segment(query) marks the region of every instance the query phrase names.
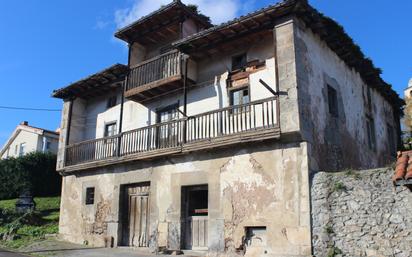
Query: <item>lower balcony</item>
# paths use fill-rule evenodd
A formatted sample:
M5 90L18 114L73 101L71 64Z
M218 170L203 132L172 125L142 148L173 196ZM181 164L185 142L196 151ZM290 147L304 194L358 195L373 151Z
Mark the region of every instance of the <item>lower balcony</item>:
M245 142L276 138L280 137L278 102L277 96L245 104L224 108L180 119L127 131L115 136L86 141L67 146L65 150L65 172L97 167L159 156L182 153Z

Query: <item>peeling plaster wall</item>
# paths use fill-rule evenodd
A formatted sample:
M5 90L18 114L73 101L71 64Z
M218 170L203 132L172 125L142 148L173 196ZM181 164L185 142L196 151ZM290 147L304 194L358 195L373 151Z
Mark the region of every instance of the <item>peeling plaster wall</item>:
M312 170L337 170L345 168L374 167L382 166L392 160L396 149L389 149L388 124L393 127L395 134L393 139L396 143L396 123L391 105L374 89L370 88L371 106L369 110L367 93L368 87L363 81L358 73L348 67L328 46L309 30L297 23L295 37L297 74L299 93L299 110L302 128L302 137L310 143L311 166ZM338 117L334 117L329 113L327 84L337 90L338 106ZM376 151L369 149L366 122L367 115L373 118L376 132Z
M91 245L102 246L105 235L114 236L116 243L119 239L119 207L120 185L150 181L150 243L175 249L180 248L181 186L208 184L209 195L208 246L210 252L231 251L241 246L246 226L266 226L268 242L266 246L257 250L260 255L267 250L267 256L310 256L311 248L307 148L305 143L284 144L273 142L266 142L255 146L245 145L236 149L222 149L211 152L200 152L178 157L172 157L151 161L100 169L77 175L65 176L63 180L62 209L60 220L60 233L63 239L82 244L86 239ZM96 186L95 203L92 207L84 205L85 187ZM246 256L250 256L252 249L246 250Z

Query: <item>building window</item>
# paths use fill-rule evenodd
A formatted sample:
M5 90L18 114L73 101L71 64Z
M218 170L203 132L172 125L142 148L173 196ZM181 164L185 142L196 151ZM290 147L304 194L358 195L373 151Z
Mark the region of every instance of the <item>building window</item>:
M371 109L372 105L371 89L368 87L367 88L367 100L368 108Z
M113 96L109 98L107 102L107 109L111 108L115 106L116 106L117 102L117 96Z
M25 154L26 150L26 143L21 143L20 145L19 156L23 156Z
M391 155L395 155L396 153L395 133L394 130L393 126L390 125L390 124L387 124L387 129L388 143L390 148L391 154Z
M86 191L85 204L88 205L93 205L94 203L95 192L95 188L93 187L89 187L85 189L87 190Z
M106 124L105 126L104 137L109 137L113 136L117 134L117 126L116 122L114 122L112 123Z
M328 95L328 102L329 112L332 116L337 117L338 115L338 106L337 93L336 89L335 89L329 85L327 85Z
M243 54L235 56L232 57L232 71L243 69L246 67L247 63L247 57L246 53Z
M158 133L157 142L158 146L167 146L171 143L176 142L178 134L178 129L177 122L169 122L171 121L179 119L178 108L179 104L174 104L161 109L157 111L157 115L156 119L157 123L168 123L158 127L157 132Z
M46 144L46 150L50 150L51 142L47 141Z
M366 119L367 132L368 140L368 145L369 149L375 151L376 149L376 141L375 126L374 121L372 118L368 117Z
M250 101L249 87L245 87L243 88L230 90L229 97L230 95L230 105L233 106L243 105L249 103ZM246 111L249 109L247 107L244 107L240 108L235 108L233 109L233 113L242 112Z
M15 146L15 153L16 157L18 153L18 147L20 146L16 145Z
M266 227L262 226L260 227L245 227L245 242L246 246L252 246L263 247L267 245L267 238Z

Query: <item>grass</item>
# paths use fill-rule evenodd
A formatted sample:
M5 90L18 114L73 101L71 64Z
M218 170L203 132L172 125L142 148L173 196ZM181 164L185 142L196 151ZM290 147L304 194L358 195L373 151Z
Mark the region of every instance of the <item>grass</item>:
M23 215L15 212L15 207L16 199L8 200L0 200L0 211L3 213L0 216L0 234L10 231L11 228L16 230L17 239L10 241L0 241L0 246L15 249L24 247L36 241L43 240L46 234L53 234L58 232L58 226L60 202L60 197L41 197L37 198L33 198L36 204L36 209L34 212Z

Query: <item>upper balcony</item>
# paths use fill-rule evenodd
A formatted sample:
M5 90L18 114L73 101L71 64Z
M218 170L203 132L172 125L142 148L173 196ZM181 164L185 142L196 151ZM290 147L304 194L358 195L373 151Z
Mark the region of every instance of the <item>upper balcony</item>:
M133 67L131 67L130 72L127 78L125 97L138 102L145 102L163 95L177 92L183 89L184 81L184 72L186 67L184 67L184 55L176 49L151 59L144 61ZM187 86L188 86L196 82L196 64L192 61L188 59L187 68Z

